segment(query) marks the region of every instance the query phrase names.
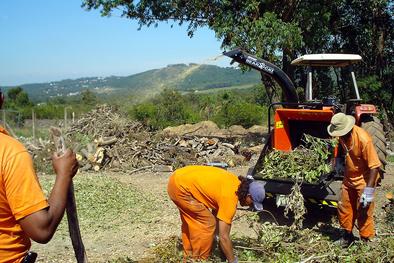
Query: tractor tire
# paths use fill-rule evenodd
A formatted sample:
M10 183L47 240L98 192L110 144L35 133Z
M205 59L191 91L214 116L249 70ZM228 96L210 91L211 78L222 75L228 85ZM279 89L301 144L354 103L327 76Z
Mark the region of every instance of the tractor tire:
M369 115L365 116L361 119L360 127L362 128L369 133L372 138L373 142L379 158L382 164L380 171L380 178L383 179L385 171L385 167L387 163L386 158L387 155L386 146L387 145L385 135L383 128L383 126L378 118L374 116Z

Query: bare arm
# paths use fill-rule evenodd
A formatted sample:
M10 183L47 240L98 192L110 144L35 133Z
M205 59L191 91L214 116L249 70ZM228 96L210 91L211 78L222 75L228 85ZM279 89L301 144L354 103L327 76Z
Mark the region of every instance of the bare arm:
M49 204L49 208L38 211L23 218L19 222L24 232L33 240L40 243L47 243L52 237L55 232L58 225L63 217L67 200L67 192L73 177L78 169L78 163L76 160L75 155L71 150L67 150L62 156L53 155L53 165L56 175L56 179L49 198L48 200Z
M219 220L219 242L220 246L228 261L228 262L232 262L236 259L233 253L233 249L232 242L230 238L230 234L231 226L223 221Z
M376 183L377 178L379 169L377 168L372 168L374 169L370 169L368 177L366 183L368 184L365 186L370 187L374 188Z

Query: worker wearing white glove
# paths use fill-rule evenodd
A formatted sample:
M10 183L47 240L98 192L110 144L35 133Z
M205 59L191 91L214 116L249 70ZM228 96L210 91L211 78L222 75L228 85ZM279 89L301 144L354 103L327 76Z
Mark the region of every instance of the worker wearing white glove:
M341 188L341 195L338 204L338 212L339 222L345 233L339 243L342 247L347 247L354 241L354 237L352 233L356 222L357 222L361 239L366 241L375 236L373 212L374 214L374 195L376 183L379 176L379 170L381 163L373 144L371 136L363 129L355 125L355 117L341 113L337 113L332 117L331 122L327 129L328 133L334 137L339 137L339 141L344 153L345 161L344 177ZM340 162L337 162L337 173L340 169Z
M375 188L371 187L365 187L360 199L360 202L363 208L367 208L368 205L373 202L374 198L374 196Z

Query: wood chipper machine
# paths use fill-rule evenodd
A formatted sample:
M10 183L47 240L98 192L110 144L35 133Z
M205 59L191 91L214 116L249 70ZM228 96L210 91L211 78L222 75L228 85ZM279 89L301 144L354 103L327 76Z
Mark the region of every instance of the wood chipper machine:
M362 60L361 56L350 54L315 54L301 56L290 63L295 66L307 66L307 84L305 90L305 99L302 103L298 97L295 86L286 73L272 63L253 56L240 49L236 49L223 53L234 61L252 68L274 79L282 89L284 101L271 104L268 109L268 128L269 134L265 145L255 165L249 170L249 174L257 180L265 180L266 196L270 197L279 198L289 194L295 182L291 180L278 178L260 179L256 177L256 173L262 169L264 157L273 149L286 152L292 151L302 143L302 136L306 134L323 139L330 138L327 128L333 115L340 111L355 117L357 125L362 127L372 136L374 144L383 165L380 172L382 178L386 161L386 142L382 124L376 116L378 112L376 106L362 103L352 65ZM333 167L330 173L320 175L319 181L315 183L301 183L301 190L304 200L321 205L336 207L339 197L340 185L344 175L335 168L343 157L341 148L338 144L332 151L330 163ZM353 87L352 98L340 102L333 96L329 96L319 99L313 97L313 70L317 67L349 67Z

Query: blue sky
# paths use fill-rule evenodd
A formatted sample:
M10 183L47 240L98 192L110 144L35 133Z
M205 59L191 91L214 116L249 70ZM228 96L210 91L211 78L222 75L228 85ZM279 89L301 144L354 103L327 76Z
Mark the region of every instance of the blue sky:
M230 59L222 59L217 62L207 62L211 58L221 54L220 43L216 38L213 31L206 29L198 29L193 38L187 37L186 26L180 27L176 24L171 28L171 23L163 23L156 27L144 27L139 32L137 22L118 17L101 17L98 11L87 12L81 8L82 0L0 0L0 86L53 81L70 78L117 75L122 76L133 74L151 69L164 67L169 64L180 63L209 63L221 66L229 66Z

